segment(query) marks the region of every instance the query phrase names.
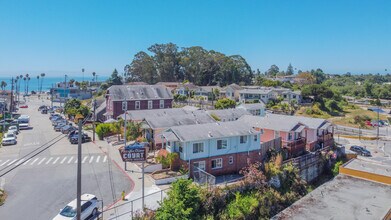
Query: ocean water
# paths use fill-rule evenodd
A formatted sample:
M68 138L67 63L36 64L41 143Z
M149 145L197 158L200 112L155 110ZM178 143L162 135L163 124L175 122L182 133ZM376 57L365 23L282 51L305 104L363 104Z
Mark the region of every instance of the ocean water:
M42 90L45 91L49 91L52 86L56 83L60 82L64 82L65 78L66 77L51 77L47 75L43 78L42 85ZM28 84L29 86L29 92L34 91L38 91L38 80L36 77L36 75L32 75ZM11 82L12 76L8 77L6 77L2 76L1 78L0 76L0 82L4 80L7 84L5 90L10 90L11 88ZM83 81L83 77L81 76L70 76L68 77L67 78L67 83L70 79L74 79L76 81ZM25 85L24 79L20 80L19 78L18 83L19 84L21 89L20 91L24 91ZM107 80L110 76L98 76L98 81L103 81ZM86 76L85 74L84 79L86 81L92 81L92 75L90 76ZM41 83L41 77L39 80L39 86ZM15 83L14 85L14 90L15 88ZM15 75L14 78L16 77Z

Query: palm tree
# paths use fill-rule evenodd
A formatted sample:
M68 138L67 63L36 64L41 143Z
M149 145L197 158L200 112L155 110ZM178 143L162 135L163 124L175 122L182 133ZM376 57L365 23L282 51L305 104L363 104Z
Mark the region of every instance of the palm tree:
M70 79L69 82L69 86L72 87L73 87L73 84L74 86L75 80L74 79Z
M6 85L7 87L7 83L5 81L1 81L0 86L4 92Z
M38 74L37 78L38 84L37 90L37 94L40 94L39 86L40 84L40 77Z
M29 87L29 82L31 78L29 76L27 79L27 93L28 95Z
M93 78L92 82L93 81L94 83L96 74L95 72L92 72Z
M25 91L26 96L28 93L28 88L29 78L29 74L26 74L25 76L26 80Z
M42 92L43 86L43 80L46 74L45 73L41 73L40 75L41 77L41 81L40 92Z
M24 77L23 76L24 84L24 93L25 95L27 90L26 89L26 79L28 78Z

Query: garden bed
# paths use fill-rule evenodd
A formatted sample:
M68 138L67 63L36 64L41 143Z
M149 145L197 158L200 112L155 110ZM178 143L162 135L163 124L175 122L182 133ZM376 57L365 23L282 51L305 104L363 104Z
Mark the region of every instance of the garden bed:
M171 183L180 178L188 178L188 174L183 174L179 172L168 170L170 169L166 169L162 170L156 171L155 172L151 174L152 179L154 180L156 185L168 184Z

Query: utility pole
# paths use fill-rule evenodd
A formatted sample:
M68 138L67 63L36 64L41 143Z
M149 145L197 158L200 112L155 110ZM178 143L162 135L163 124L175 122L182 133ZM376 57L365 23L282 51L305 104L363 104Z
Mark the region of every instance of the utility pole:
M14 103L13 105L14 99L13 101L13 96L14 92L13 94L14 86L14 80L12 76L11 83L11 95L10 110L10 111L11 116L14 108Z
M94 99L92 105L93 103L93 140L95 143L95 128L96 114L96 99Z
M53 109L53 96L54 88L53 90L53 85L52 83L52 87L50 91L51 99L51 109Z
M125 99L122 103L122 108L124 112L124 146L126 149L126 144L127 138L126 133L127 121L126 117L127 113L127 100ZM125 160L124 164L125 162L124 167L125 165L125 172L127 169L127 163Z
M144 178L145 180L144 175L144 161L142 161L142 211L144 211L144 194L145 196L144 192L145 194L144 189L144 181L145 183Z
M77 169L77 205L76 203L77 209L77 220L81 220L81 169L82 151L81 147L82 143L82 120L79 120L78 125L78 150Z

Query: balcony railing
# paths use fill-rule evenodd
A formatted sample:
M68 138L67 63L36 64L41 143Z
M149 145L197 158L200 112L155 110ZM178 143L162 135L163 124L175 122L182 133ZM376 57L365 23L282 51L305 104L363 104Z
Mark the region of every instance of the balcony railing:
M329 134L320 135L318 138L319 141L322 142L328 141L333 139L333 133L327 133Z

